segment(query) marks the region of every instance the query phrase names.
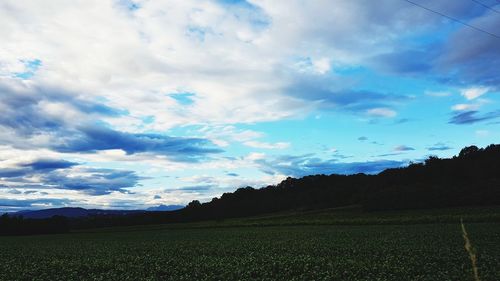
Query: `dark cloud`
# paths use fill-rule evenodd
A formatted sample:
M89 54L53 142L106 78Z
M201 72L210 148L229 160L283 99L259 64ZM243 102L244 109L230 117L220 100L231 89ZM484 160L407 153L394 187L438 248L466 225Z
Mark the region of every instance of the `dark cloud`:
M130 193L127 189L136 186L140 178L134 171L128 171L109 169L85 169L80 173L74 174L70 171L51 173L43 177L44 181L52 185L56 188L81 191L89 195L105 195L113 192Z
M354 174L359 173L374 174L382 171L388 168L400 167L406 164L406 162L389 160L382 160L363 162L358 162L346 163L338 162L334 159L324 160L314 157L310 155L295 156L287 155L277 157L271 160L260 159L255 161L261 171L268 174L282 174L287 176L300 177L315 174Z
M227 173L226 175L233 177L237 177L240 175L236 173Z
M378 66L378 69L397 74L403 74L424 73L429 71L434 68L433 62L438 57L435 48L429 48L426 50L398 50L398 51L375 56L372 63Z
M406 123L411 121L410 119L406 118L401 118L397 120L393 123L396 124L401 124Z
M78 163L71 162L63 160L47 159L41 159L25 164L20 165L24 167L29 167L33 169L34 170L52 170L69 168L73 166L78 165Z
M374 157L384 157L395 156L403 154L400 152L396 152L398 153L388 153L376 155L377 156L371 156Z
M360 141L364 141L368 140L368 138L364 136L360 136L362 137L358 137L359 142Z
M27 174L27 169L13 168L4 168L0 169L0 177L3 178L13 178L22 176L26 174Z
M477 111L466 111L457 113L450 119L449 123L462 125L463 124L470 124L479 122L492 119L499 118L500 116L500 110L496 110L498 111L493 111L482 114L481 114Z
M159 199L163 198L159 195L154 195L153 199L157 200L155 199Z
M121 149L128 154L141 153L145 152L165 155L174 161L185 161L192 162L201 160L209 154L222 152L210 140L199 138L189 138L173 137L157 134L137 134L117 131L107 127L104 123L95 121L100 117L115 117L127 114L126 111L115 109L101 103L80 99L77 94L53 89L32 88L13 89L0 85L0 107L3 111L0 115L0 127L6 127L12 132L14 137L7 138L0 136L0 141L18 148L33 147L48 148L60 152L92 153L100 150L115 149ZM63 116L58 116L45 111L44 104L55 104L81 113L83 120L65 120ZM72 165L68 163L41 163L33 163L35 169L57 165ZM43 135L51 139L45 144L38 141L31 142L29 137Z
M340 89L333 89L331 85L337 85L341 83L328 77L322 77L304 75L304 77L300 77L294 80L293 84L285 90L287 94L293 97L308 101L313 101L318 103L325 109L337 108L352 113L365 113L367 110L381 107L386 108L390 108L410 99L409 97L392 93L386 93L364 90Z
M22 194L22 192L16 189L12 189L8 191L7 192L7 193L16 195L21 194ZM7 186L0 186L0 188L5 187Z
M351 158L354 156L341 154L337 152L334 153L329 156L333 158L331 159L335 159L337 160L342 159L346 159Z
M101 126L84 126L77 128L80 134L68 137L61 143L53 145L52 149L61 152L93 152L101 150L120 149L130 154L145 152L155 153L170 156L171 159L181 161L196 161L204 157L208 154L223 152L222 150L213 147L213 145L209 140L200 138L188 138L172 137L156 134L135 134L117 131Z
M34 194L38 193L38 191L34 190L28 190L24 192L25 195Z
M43 205L49 207L62 207L76 202L68 199L55 199L51 198L31 199L4 199L0 198L0 209L5 210L13 209L14 210L20 208L29 208L36 207L40 207L36 205Z
M430 151L440 151L449 150L453 148L443 143L437 143L427 148Z
M405 145L401 145L396 147L395 146L394 151L398 151L400 152L405 151L409 151L416 150L412 147L410 147Z
M441 56L437 62L437 67L442 71L446 71L453 79L450 81L464 85L476 85L489 86L493 88L500 89L500 75L498 75L498 65L500 65L500 40L494 37L466 27L462 27L450 37L444 48ZM492 33L498 33L500 22L500 16L492 11L487 10L482 16L472 19L469 23L472 25L477 26ZM463 38L467 38L466 42Z
M408 41L404 38L400 43L401 47L387 53L379 55L368 60L368 64L378 70L399 75L407 74L412 75L417 74L442 83L463 87L474 85L488 86L494 89L500 89L500 76L497 69L500 64L500 40L492 36L466 26L462 26L457 30L451 33L433 37L429 36L424 40ZM472 25L493 33L498 33L498 26L500 26L500 17L492 11L486 10L475 4L456 4L463 1L440 1L448 6L443 6L437 3L428 2L422 5L444 11L452 16L456 16ZM427 28L441 28L438 26L449 23L439 21L427 25Z
M181 187L174 190L187 191L197 192L200 191L206 191L211 189L217 186L215 185L197 185L193 186L187 186ZM170 189L168 190L173 190L171 189Z
M32 194L48 188L75 190L83 192L90 195L101 195L108 194L115 191L125 193L130 193L127 189L136 186L141 178L134 171L129 171L109 169L103 169L76 167L77 163L70 162L63 160L37 160L26 164L22 163L15 167L7 169L0 169L0 177L3 177L6 184L2 188L16 187L16 190L22 188L24 189L31 188L23 193L28 194ZM33 182L33 178L37 178L37 182Z
M126 113L97 102L81 99L78 94L66 92L56 89L34 88L13 89L0 84L0 105L2 109L2 113L0 116L0 125L12 129L18 134L22 136L27 136L36 135L45 132L56 133L69 127L68 121L77 121L75 120L64 120L63 116L58 116L48 113L44 107L49 104L56 104L65 108L81 112L89 116L94 115L110 117L115 117Z
M22 177L39 173L45 173L56 170L61 169L66 169L78 165L78 163L70 162L65 160L51 159L40 159L27 163L19 163L16 167L4 168L0 168L0 177L9 178Z

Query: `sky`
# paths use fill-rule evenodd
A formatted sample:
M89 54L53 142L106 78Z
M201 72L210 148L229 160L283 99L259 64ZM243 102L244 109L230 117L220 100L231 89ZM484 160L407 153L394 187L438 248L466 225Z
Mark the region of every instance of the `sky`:
M451 157L468 145L485 146L500 140L500 2L495 0L413 0L348 1L316 0L226 0L222 1L110 0L5 0L0 2L0 211L62 207L77 207L111 209L142 209L159 205L186 204L193 200L207 201L243 186L261 187L278 183L285 178L316 174L378 173L384 169L421 161L430 156Z

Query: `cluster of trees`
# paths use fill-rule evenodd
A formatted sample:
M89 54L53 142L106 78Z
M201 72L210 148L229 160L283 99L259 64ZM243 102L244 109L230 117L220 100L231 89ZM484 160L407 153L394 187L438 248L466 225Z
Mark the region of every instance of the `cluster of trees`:
M53 216L52 218L44 219L25 219L21 216L10 216L5 214L0 217L0 235L21 235L44 234L48 234L61 233L68 232L70 228L67 217L57 216Z
M107 215L99 215L69 220L70 228L91 228L96 227L185 222L212 219L218 220L228 218L248 216L290 210L307 210L355 205L361 205L366 211L426 208L437 208L457 206L500 205L500 145L491 145L483 149L473 146L462 149L458 156L449 159L429 158L422 163L415 163L403 168L388 169L377 175L356 174L352 175L311 175L299 179L289 178L276 185L272 185L258 189L250 187L240 188L232 193L225 193L219 198L213 198L210 202L202 203L194 201L181 210L164 212L151 212L137 213L119 216ZM19 225L26 224L26 229L35 229L40 233L48 233L49 229L65 231L67 227L59 217L51 220L45 220L37 226L37 222L21 219ZM0 229L4 229L7 224L15 225L17 219L3 216L0 225Z
M500 205L500 145L491 145L483 149L472 146L462 149L458 156L448 159L440 159L436 157L429 157L424 163L412 164L405 168L386 170L377 176L376 187L364 205L365 209L399 209L422 208L435 208L453 206Z
M337 207L356 204L361 206L367 211L449 207L460 206L495 205L500 204L500 145L491 145L483 149L473 146L462 149L458 156L448 159L442 159L431 156L423 163L415 163L403 168L388 169L377 175L356 174L352 175L316 175L308 176L298 179L288 178L277 185L269 186L259 189L254 189L250 187L241 188L232 193L226 193L208 203L191 202L183 212L191 219L211 219L246 216L293 209L317 209L331 207Z

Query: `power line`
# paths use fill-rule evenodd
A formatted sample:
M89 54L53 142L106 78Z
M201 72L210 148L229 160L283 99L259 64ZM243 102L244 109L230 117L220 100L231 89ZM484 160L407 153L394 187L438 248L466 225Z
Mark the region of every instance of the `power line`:
M495 12L499 14L500 14L500 11L493 8L492 7L485 4L477 0L470 0L482 6Z
M500 36L490 32L474 26L469 24L465 22L442 13L431 9L409 0L405 0L405 1L414 5L421 8L431 12L439 15L456 22L475 30L489 35L498 39L500 39Z

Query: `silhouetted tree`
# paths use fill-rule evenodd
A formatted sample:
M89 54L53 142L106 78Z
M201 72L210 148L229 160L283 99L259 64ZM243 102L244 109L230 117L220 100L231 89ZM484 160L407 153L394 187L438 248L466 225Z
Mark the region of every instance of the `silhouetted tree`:
M289 177L277 185L271 185L258 189L247 186L232 193L225 193L221 196L203 204L196 200L189 203L184 209L166 212L148 212L125 215L98 215L69 220L71 228L82 228L195 221L211 219L220 220L227 218L247 216L289 210L303 210L327 208L354 205L360 205L366 210L393 210L417 208L437 208L454 206L481 205L500 205L500 145L490 145L482 150L473 145L462 149L458 156L448 159L441 159L432 155L422 163L411 163L408 167L388 169L376 175L357 174L353 175L311 175L297 179ZM55 217L44 220L31 220L3 215L0 219L0 234L7 235L63 232L68 230L68 219Z

